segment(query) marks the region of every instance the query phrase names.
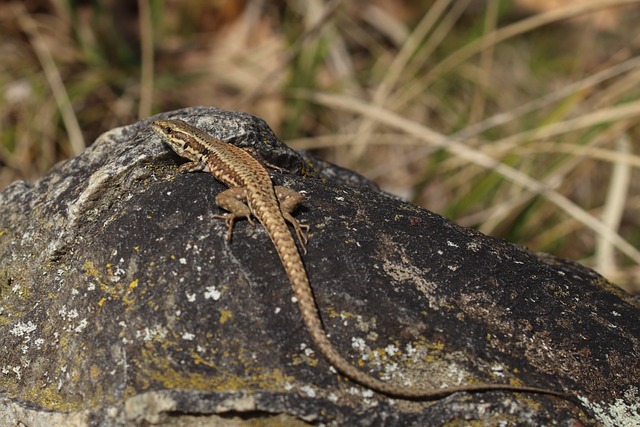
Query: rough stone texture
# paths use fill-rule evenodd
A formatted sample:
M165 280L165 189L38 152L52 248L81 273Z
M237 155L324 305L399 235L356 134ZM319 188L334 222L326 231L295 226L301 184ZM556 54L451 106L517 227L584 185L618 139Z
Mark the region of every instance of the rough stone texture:
M223 139L255 149L267 161L291 171L272 173L274 181L305 192L306 200L296 217L312 226L307 255L303 256L323 319L335 345L361 369L389 381L425 388L485 382L499 382L563 390L581 397L587 410L548 396L507 392L459 393L437 401L415 402L388 399L336 375L311 345L282 266L263 229L239 221L231 243L224 241L225 225L211 216L219 211L213 199L224 187L206 173L175 175L179 161L149 128L150 119L103 134L84 154L60 164L34 185L16 182L0 194L0 425L59 426L166 425L173 426L333 424L407 426L475 423L479 425L639 425L640 377L640 304L589 269L572 262L538 254L458 226L437 215L384 194L356 175L289 150L276 139L264 122L249 115L201 107L163 114L161 118L182 118Z

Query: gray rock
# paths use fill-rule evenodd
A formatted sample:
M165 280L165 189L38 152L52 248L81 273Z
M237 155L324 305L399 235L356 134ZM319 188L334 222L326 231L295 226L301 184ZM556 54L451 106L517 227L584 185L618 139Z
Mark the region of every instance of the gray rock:
M183 118L222 139L253 149L267 161L288 171L271 173L275 182L305 192L306 199L296 218L312 226L307 254L303 256L323 320L334 344L361 369L389 381L426 388L477 383L506 383L562 390L580 397L583 408L549 396L510 392L458 393L436 401L416 402L389 399L337 376L310 343L281 263L262 227L238 222L232 243L225 241L225 225L211 216L219 211L213 199L224 187L206 173L176 175L177 158L149 128L150 119L105 133L81 155L58 165L33 186L17 181L0 194L0 426L100 426L147 425L184 426L243 425L430 425L474 423L484 425L640 425L640 304L592 271L573 262L535 253L456 225L435 214L386 195L355 174L292 151L279 142L264 122L250 115L202 107L161 114L161 118Z

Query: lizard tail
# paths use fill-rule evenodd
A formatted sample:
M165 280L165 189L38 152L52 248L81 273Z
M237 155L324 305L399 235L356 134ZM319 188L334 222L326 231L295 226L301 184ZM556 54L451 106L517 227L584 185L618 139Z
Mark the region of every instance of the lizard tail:
M575 404L574 397L562 392L540 388L497 384L481 384L424 390L410 388L389 383L378 379L361 371L345 359L328 339L318 311L308 277L298 250L292 237L283 221L282 226L286 228L286 233L276 231L269 234L275 236L280 243L276 247L292 285L303 319L315 345L324 358L337 370L351 380L374 391L393 397L414 400L431 400L445 397L458 392L478 392L496 390L544 394L559 397L570 401Z

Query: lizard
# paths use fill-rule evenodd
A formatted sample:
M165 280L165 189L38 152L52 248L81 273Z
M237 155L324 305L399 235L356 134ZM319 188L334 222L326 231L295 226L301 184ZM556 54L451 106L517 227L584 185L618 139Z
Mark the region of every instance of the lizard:
M329 340L323 325L301 255L287 223L292 225L302 249L306 253L307 238L302 229L308 230L309 226L298 222L291 214L303 200L302 194L286 187L274 185L265 166L247 150L216 138L182 120L157 120L152 122L151 127L174 152L189 161L179 167L179 172L210 171L216 180L229 187L215 197L216 204L227 212L213 217L224 220L227 227L227 239L231 240L235 220L245 218L253 224L252 217L257 219L265 229L274 246L292 286L304 322L314 344L326 360L338 371L353 381L365 387L393 398L412 400L433 400L462 392L484 392L493 390L543 394L558 397L579 405L574 396L563 392L542 388L504 384L476 384L427 389L416 389L397 385L380 380L360 370L345 359Z

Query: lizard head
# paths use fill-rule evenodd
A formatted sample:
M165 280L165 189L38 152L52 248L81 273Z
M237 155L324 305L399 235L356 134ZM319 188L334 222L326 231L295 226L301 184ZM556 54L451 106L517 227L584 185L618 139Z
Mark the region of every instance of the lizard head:
M188 159L192 161L199 161L202 153L202 144L198 141L196 135L201 131L181 120L154 120L151 125L154 131L160 135L170 148L180 156Z

